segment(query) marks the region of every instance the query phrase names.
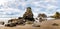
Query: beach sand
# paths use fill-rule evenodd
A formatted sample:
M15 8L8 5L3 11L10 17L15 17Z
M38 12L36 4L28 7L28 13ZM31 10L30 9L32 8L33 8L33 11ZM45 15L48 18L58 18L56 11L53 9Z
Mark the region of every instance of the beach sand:
M49 21L44 21L40 23L40 27L33 27L31 24L27 24L23 26L22 25L18 25L14 27L9 27L1 26L0 29L60 29L60 20L47 20ZM58 26L54 26L51 24L55 23L59 25Z

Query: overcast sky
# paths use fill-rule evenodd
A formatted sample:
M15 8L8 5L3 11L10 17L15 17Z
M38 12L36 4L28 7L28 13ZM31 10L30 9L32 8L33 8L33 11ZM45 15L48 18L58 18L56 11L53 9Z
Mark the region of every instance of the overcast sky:
M12 18L21 16L22 17L24 13L25 12L27 7L31 7L32 9L32 11L34 15L34 17L38 17L36 16L40 13L44 13L49 16L53 14L58 11L59 13L60 11L60 0L0 0L0 18L4 18L8 17L6 18L10 17L14 17Z

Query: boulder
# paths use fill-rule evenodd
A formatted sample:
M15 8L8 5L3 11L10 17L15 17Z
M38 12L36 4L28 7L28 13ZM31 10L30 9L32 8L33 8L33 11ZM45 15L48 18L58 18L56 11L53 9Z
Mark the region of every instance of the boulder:
M5 24L5 26L9 27L13 27L17 25L13 23L9 23L11 24Z
M40 25L36 24L31 25L34 27L40 27Z
M4 25L4 22L1 21L0 24L3 25Z
M9 23L13 23L17 25L25 24L25 20L23 19L12 19L7 22Z
M32 26L35 27L40 27L40 22L35 21Z

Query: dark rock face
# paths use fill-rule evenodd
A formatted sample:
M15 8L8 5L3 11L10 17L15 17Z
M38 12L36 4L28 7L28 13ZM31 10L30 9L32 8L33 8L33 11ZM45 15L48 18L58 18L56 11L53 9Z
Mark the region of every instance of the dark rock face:
M9 27L13 27L17 25L21 25L24 24L25 26L25 21L21 19L22 20L18 19L15 19L13 20L14 19L8 21L9 24L5 24L5 26Z
M46 18L48 16L44 14L44 13L42 14L38 14L38 17L41 17Z
M2 25L4 25L4 22L2 22Z
M5 24L5 26L9 27L13 27L17 25L13 23L9 23L11 24Z
M38 14L39 21L41 22L47 20L46 17L47 19L47 15L43 13L44 14Z
M25 19L12 19L7 22L9 23L13 23L17 25L25 24Z
M55 23L51 24L54 26L59 26L59 24Z
M27 9L23 16L23 18L30 21L34 21L33 14L31 8L32 7L27 7Z
M23 19L23 17L18 17L18 19Z

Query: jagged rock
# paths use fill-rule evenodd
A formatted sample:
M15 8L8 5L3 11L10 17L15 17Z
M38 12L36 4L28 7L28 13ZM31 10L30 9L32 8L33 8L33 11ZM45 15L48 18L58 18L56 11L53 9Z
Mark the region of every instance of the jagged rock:
M31 8L32 7L27 7L27 9L23 16L23 18L30 21L34 21L33 14Z
M54 26L59 26L59 24L55 23L51 24Z
M48 16L46 14L42 13L43 14L38 14L38 17L41 17L46 18Z
M7 22L9 23L15 23L17 25L25 24L25 20L23 19L12 19Z
M17 25L13 23L9 23L11 24L5 24L5 26L9 27L13 27Z
M4 25L4 22L1 21L0 24L3 25Z

